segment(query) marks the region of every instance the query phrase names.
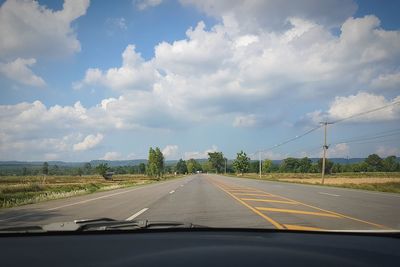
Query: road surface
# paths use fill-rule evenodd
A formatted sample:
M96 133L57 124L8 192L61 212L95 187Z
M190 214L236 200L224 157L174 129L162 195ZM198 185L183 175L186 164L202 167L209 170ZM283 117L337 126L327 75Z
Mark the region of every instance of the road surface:
M252 227L261 228L325 230L365 230L400 229L400 195L394 194L328 187L295 184L229 177L207 174L199 174L153 184L98 193L88 195L56 200L9 209L0 210L0 226L39 225L53 222L70 221L77 219L89 219L105 217L123 220L141 219L190 222L201 225L213 227Z

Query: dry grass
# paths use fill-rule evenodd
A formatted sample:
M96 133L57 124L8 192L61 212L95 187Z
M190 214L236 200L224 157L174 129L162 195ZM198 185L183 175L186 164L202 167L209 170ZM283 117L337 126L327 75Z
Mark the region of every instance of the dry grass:
M68 197L96 192L146 184L156 182L156 180L143 175L115 175L112 181L105 181L102 177L93 175L87 176L10 176L0 177L0 208L6 208L39 202L48 200ZM175 178L175 176L167 176L163 179L168 179Z
M400 172L393 172L389 173L381 172L372 172L368 173L342 173L325 176L324 185L331 186L366 190L397 193L400 193ZM281 181L284 182L298 183L316 185L321 185L321 174L317 173L271 173L262 175L261 180ZM255 179L260 179L259 174L251 173L240 176L233 176L235 177L239 177Z
M350 184L369 184L394 183L400 183L400 178L325 178L324 181L325 184L333 185ZM311 184L320 184L321 182L321 178L310 178L306 179L290 178L282 178L280 179L278 178L279 181L294 182L304 183Z

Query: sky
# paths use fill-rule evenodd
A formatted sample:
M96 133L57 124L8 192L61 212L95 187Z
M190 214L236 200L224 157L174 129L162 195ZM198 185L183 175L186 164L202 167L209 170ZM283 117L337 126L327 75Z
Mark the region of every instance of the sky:
M207 152L222 151L227 158L234 158L241 149L252 158L257 158L260 150L262 158L279 159L290 157L320 157L323 141L323 129L319 128L300 138L295 138L318 126L321 121L338 121L369 110L387 106L386 108L328 126L328 157L364 157L375 152L382 157L400 154L400 103L400 58L400 1L306 0L247 0L197 0L41 1L7 0L0 3L0 160L40 161L44 160L87 161L97 159L117 160L147 158L149 147L159 147L167 159L207 158ZM273 147L293 138L297 139L279 147Z

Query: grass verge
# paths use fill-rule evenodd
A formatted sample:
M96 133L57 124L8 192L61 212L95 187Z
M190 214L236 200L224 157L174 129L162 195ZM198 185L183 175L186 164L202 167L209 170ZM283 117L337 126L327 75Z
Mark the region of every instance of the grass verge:
M247 178L259 180L277 181L282 182L316 185L325 186L347 188L374 191L396 193L400 193L400 173L396 172L397 173L344 173L336 175L327 175L325 179L325 183L321 185L320 174L316 174L276 173L264 175L260 178L258 174L251 173L240 176L228 174L225 176L240 178Z
M129 187L159 182L158 180L152 179L146 176L138 175L115 175L113 181L105 181L103 178L95 176L84 176L80 177L70 176L32 176L28 177L22 176L10 176L0 177L0 208L8 208L50 200L63 198L103 191ZM167 176L162 181L181 177L183 176Z

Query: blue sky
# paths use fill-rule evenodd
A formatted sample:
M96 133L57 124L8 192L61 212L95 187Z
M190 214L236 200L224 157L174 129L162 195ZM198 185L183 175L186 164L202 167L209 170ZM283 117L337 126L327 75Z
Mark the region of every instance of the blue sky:
M319 121L334 121L371 109L389 105L386 109L333 125L328 129L329 157L362 157L375 152L382 156L400 155L400 106L391 104L400 101L400 25L398 1L304 0L300 1L221 1L170 0L106 1L86 1L2 1L0 9L0 34L5 37L0 44L0 160L50 160L83 161L94 159L125 159L146 158L149 146L159 146L168 159L205 157L208 151L222 151L231 159L242 149L250 155L261 149L263 158L277 159L292 156L319 157L323 134L322 129L274 150L265 149L298 135L318 125Z

